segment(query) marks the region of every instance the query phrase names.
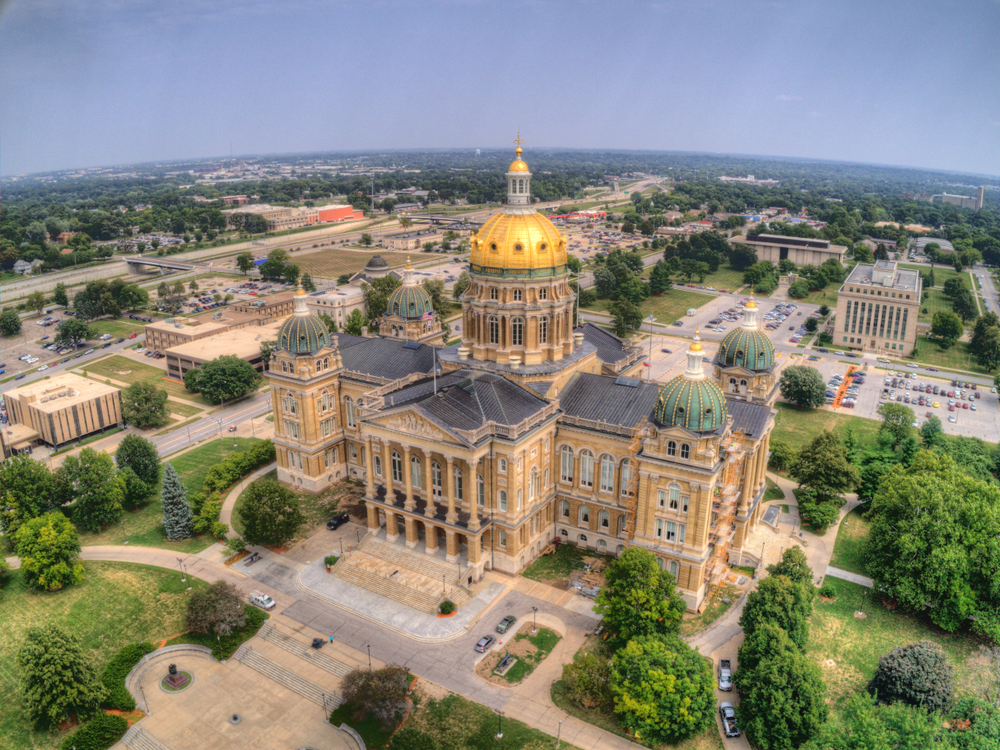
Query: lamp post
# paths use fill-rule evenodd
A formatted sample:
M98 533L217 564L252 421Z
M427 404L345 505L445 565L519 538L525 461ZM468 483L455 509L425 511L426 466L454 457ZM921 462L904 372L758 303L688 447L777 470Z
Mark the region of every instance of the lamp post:
M498 718L498 731L496 735L496 740L502 740L503 736L502 729L502 719L503 713L501 710L497 710Z
M532 606L533 614L533 628L532 632L537 634L537 613L538 609L537 606Z
M561 743L561 724L564 722L561 718L558 722L557 737L557 743L556 748L559 748Z
M366 645L368 655L369 669L370 673L372 670L371 653L370 648L370 644Z
M652 355L653 333L653 323L655 320L655 316L651 313L646 319L650 326L649 356L647 363L647 381L651 380Z

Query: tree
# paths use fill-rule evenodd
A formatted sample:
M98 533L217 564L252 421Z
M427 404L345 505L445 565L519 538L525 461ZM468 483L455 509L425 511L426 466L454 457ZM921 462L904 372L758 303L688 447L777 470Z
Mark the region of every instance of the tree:
M24 522L13 536L16 553L20 560L22 574L26 583L31 587L51 591L59 590L65 586L80 583L84 577L84 568L79 559L81 548L75 527L62 513L52 512Z
M830 314L831 310L828 306L824 304L825 305L821 305L818 311L820 316L824 318Z
M190 631L200 634L216 634L220 636L227 636L245 626L247 617L240 590L232 584L225 581L219 580L204 589L193 592L188 601L186 616L186 625Z
M608 298L612 296L618 283L615 274L607 268L598 268L593 273L594 286L597 293L600 298Z
M172 464L168 462L164 466L161 494L161 498L164 514L163 524L166 531L168 541L179 541L190 537L193 533L193 514L187 499L187 492Z
M954 311L963 321L968 322L974 320L978 315L978 308L974 297L971 291L967 289L963 289L961 293L952 299L952 307Z
M351 335L359 336L363 333L362 329L366 324L366 319L360 310L356 309L346 318L344 325L344 332Z
M770 624L781 628L800 649L804 649L809 637L809 618L812 612L815 590L810 582L798 583L782 575L764 577L756 589L748 594L739 622L740 626L748 638L757 630Z
M710 272L709 264L699 261L687 258L680 260L680 268L679 272L689 283L695 275L699 282L703 281L705 276Z
M932 320L931 334L935 336L950 341L956 341L962 334L964 330L962 320L953 312L942 310L934 313Z
M14 308L9 307L0 313L0 335L7 336L14 336L20 334L22 326L20 317Z
M65 285L61 282L56 285L53 294L53 302L58 305L69 307L69 302Z
M632 234L635 230L634 224L631 221L627 220L622 223L621 228L621 232L625 234Z
M782 372L780 379L780 391L782 398L802 408L816 408L823 405L826 400L826 385L821 374L815 368L804 366L787 366Z
M730 265L737 270L743 271L758 262L758 258L755 250L746 245L740 243L736 243L731 246L729 257Z
M563 665L562 680L565 686L568 698L579 705L604 711L611 711L614 706L614 697L611 691L611 667L607 657L593 652L580 650L574 657L571 663Z
M345 285L349 284L351 282L352 274L343 274L338 277L336 282L338 286Z
M632 639L613 656L610 687L615 699L615 711L624 726L633 729L637 737L646 742L675 743L700 733L713 723L715 702L712 670L707 660L677 636L643 635Z
M945 295L953 299L962 293L967 288L960 277L954 276L946 280L943 286L943 290Z
M950 456L924 450L918 452L909 467L898 465L881 481L867 513L871 524L864 555L877 594L895 598L902 607L924 612L940 628L953 632L973 616L972 630L1000 642L1000 623L997 612L1000 607L1000 574L994 562L1000 558L1000 486L967 475Z
M793 582L812 587L813 572L804 553L797 547L791 547L784 551L780 561L767 567L767 573L772 576L784 576Z
M391 273L383 277L373 279L371 283L362 283L362 291L365 298L365 309L369 326L377 329L378 321L386 312L389 297L393 291L402 285L401 280ZM355 335L360 335L360 331Z
M369 247L373 244L373 240L371 234L367 233L362 233L359 240L359 244L364 247Z
M42 292L37 291L28 295L25 301L26 308L40 313L46 303Z
M768 462L768 466L776 471L782 471L791 467L794 463L797 457L797 451L788 444L780 440L772 440L770 444L771 452Z
M107 693L92 665L93 659L86 657L80 641L52 622L43 627L32 627L27 630L17 656L17 661L20 668L19 689L24 706L35 723L44 726L58 725L71 714L81 719L85 719L96 713Z
M243 503L239 511L244 523L244 539L251 545L280 546L293 537L305 520L294 493L274 480L259 480L250 484L244 494Z
M978 363L988 370L995 370L1000 369L1000 328L996 327L989 327L980 339L978 346L973 345L971 349L975 352Z
M877 413L882 420L880 430L892 436L892 448L896 447L911 435L912 425L915 418L913 411L902 404L887 402L878 406Z
M454 300L459 301L461 297L471 284L471 278L466 271L462 271L457 280L454 284L452 294Z
M131 468L144 483L154 486L159 482L159 457L157 449L150 441L134 433L130 433L120 443L115 454L115 461L119 469Z
M315 284L311 277L308 273L302 273L300 281L301 285L306 292L315 292L316 288Z
M764 623L747 636L739 651L739 668L734 677L734 685L740 692L740 704L737 708L737 719L753 746L765 750L789 750L800 747L820 730L829 715L824 693L826 689L818 664L803 653L799 647L779 625Z
M255 265L254 256L249 252L244 252L237 255L236 260L237 267L244 275L249 271L253 269Z
M938 416L931 414L920 428L920 434L925 447L931 448L940 443L944 433L942 423Z
M657 634L672 634L677 632L686 604L676 589L673 576L661 568L654 554L638 547L630 547L617 559L611 562L605 572L605 586L597 597L595 611L604 616L607 628L617 643L623 643L637 636Z
M791 284L788 290L788 296L792 298L799 299L807 297L810 291L810 284L805 280L800 279Z
M620 337L625 337L630 329L633 330L637 329L641 326L642 320L641 312L639 308L629 300L623 298L612 303L609 307L609 312L614 316L615 334Z
M54 482L48 467L40 461L36 460L25 454L15 454L0 464L0 530L11 535L27 520L44 515L56 507Z
M974 351L978 351L983 345L985 336L991 328L1000 328L1000 316L990 310L976 320L970 342L970 348Z
M151 381L136 381L127 387L121 394L122 414L125 422L141 428L158 427L166 425L169 421L169 410L166 404L168 396L167 391L157 388Z
M243 396L257 386L261 377L248 362L234 355L223 355L202 365L200 376L197 380L197 385L202 395L214 405Z
M857 473L848 456L843 444L833 432L824 431L812 441L801 449L791 473L794 478L802 485L829 494L839 495L852 489L857 481Z
M201 370L195 368L191 368L185 372L183 378L185 389L193 393L199 392L199 385L201 374Z
M649 291L654 294L661 294L668 291L672 287L672 283L670 279L670 271L665 261L661 260L655 264L650 273Z
M840 712L839 721L827 722L809 742L802 746L800 750L882 750L889 747L895 750L960 750L966 750L966 745L956 746L949 741L940 715L920 710L902 703L879 705L868 695L863 693L850 696ZM961 734L967 737L974 733L966 731ZM980 746L969 745L968 750Z
M931 641L923 640L895 648L880 658L875 675L868 683L867 690L880 703L892 703L900 700L910 705L920 706L929 711L947 711L951 705L955 690L955 672L942 648Z
M67 457L56 474L56 481L63 487L63 499L71 501L74 522L84 530L97 531L121 519L123 512L122 506L125 490L124 479L119 476L111 456L88 447L83 449L78 455Z
M64 345L75 348L95 337L93 330L83 321L75 319L65 320L59 324L56 332L55 341Z
M398 666L390 665L378 670L354 670L344 677L341 686L341 694L345 703L354 709L355 714L354 719L359 720L366 716L373 716L381 726L386 728L394 726L398 718L405 710L411 678L406 669Z
M804 326L808 332L814 332L818 329L819 325L818 319L812 317L808 317L804 322Z
M199 286L196 280L197 279L193 279L189 282L188 287L189 291L193 294L199 290Z
M572 274L579 274L582 270L582 264L579 258L575 256L569 255L566 260L567 267Z
M281 277L285 283L293 285L297 283L299 278L300 272L299 266L294 264L289 263L282 268Z

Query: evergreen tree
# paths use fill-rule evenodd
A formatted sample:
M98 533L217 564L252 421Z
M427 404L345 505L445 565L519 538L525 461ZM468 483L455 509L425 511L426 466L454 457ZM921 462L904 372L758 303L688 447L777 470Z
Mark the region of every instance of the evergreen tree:
M193 515L186 497L186 490L172 464L164 463L161 494L161 499L164 511L164 525L169 541L177 541L190 537L193 532L192 523Z

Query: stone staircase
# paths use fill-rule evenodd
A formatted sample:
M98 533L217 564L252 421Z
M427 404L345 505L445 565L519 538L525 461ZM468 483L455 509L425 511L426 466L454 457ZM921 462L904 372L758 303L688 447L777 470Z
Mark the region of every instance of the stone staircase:
M309 700L324 708L325 712L331 712L343 702L338 695L304 678L254 651L244 643L233 656L240 662Z
M392 579L367 571L343 561L337 565L335 572L338 577L345 581L423 612L434 614L437 610L438 598L413 589Z
M444 563L434 557L422 552L415 552L391 543L369 537L364 541L359 549L372 555L393 563L398 566L416 572L436 581L441 581L443 574L448 585L457 586L459 582L457 564Z
M137 724L129 728L120 742L131 750L171 750L169 748L146 731Z
M338 677L342 678L353 671L351 667L318 649L313 649L310 645L296 639L278 630L274 627L266 624L257 635L267 641Z

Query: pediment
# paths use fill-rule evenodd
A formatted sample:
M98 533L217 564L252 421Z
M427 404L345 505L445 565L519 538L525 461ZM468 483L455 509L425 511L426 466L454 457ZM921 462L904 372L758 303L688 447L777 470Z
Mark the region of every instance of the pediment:
M381 426L394 431L408 434L417 437L443 441L451 441L454 437L424 416L411 408L369 421L372 424Z

